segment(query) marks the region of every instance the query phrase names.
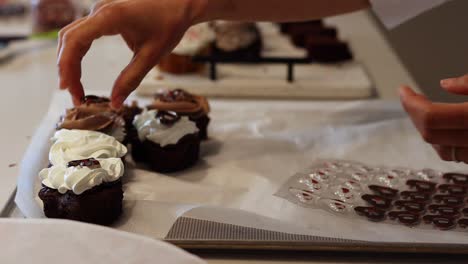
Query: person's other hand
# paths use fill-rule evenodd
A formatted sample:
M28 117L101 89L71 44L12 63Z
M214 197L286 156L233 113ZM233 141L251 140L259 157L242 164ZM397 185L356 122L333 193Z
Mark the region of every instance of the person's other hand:
M412 89L407 86L400 87L400 97L403 105L406 111L410 116L416 128L417 128L424 140L432 145L442 159L446 161L459 161L468 163L468 103L458 103L454 104L444 103L436 103L432 102L422 95L415 93ZM448 91L459 94L468 94L468 77L463 77L465 87L461 79L451 79L449 82L441 81L442 86Z
M84 95L83 87L81 83L81 60L90 48L93 41L103 36L120 34L134 54L132 59L115 81L111 97L113 108L120 108L127 97L140 83L144 77L165 53L170 52L180 39L189 26L196 23L201 11L203 1L185 0L119 0L113 1L105 0L96 4L90 15L76 21L62 29L59 34L58 57L59 74L60 78L59 85L61 89L68 89L72 96L74 104L79 105Z

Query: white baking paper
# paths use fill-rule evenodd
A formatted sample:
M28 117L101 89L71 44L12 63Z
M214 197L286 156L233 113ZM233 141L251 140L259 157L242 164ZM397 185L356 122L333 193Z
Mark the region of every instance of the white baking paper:
M125 232L117 232L108 228L71 221L63 220L37 219L0 219L0 232L2 236L0 243L2 264L30 263L41 264L60 264L65 262L70 264L93 263L133 264L148 263L181 264L204 264L204 261L170 244L142 236L139 236Z
M415 168L430 167L445 171L461 169L465 167L441 161L431 149L421 139L406 117L397 101L312 102L307 101L237 101L211 100L212 108L210 130L210 140L202 143L201 161L194 167L186 171L165 175L130 167L124 181L125 199L125 215L115 227L120 229L156 237L164 237L177 217L185 214L196 218L243 225L250 223L250 227L278 229L276 225L287 222L284 230L307 230L307 234L375 241L453 243L468 243L468 237L463 233L440 231L422 232L404 227L370 223L363 220L342 219L322 211L303 208L273 195L290 176L306 167L314 160L319 158L350 159L377 165L404 166ZM40 211L41 202L35 197L38 186L37 173L42 167L25 167L20 176L16 201L20 209L29 217L37 217L36 212ZM53 99L49 116L58 115L69 105L68 94L56 94ZM54 121L38 130L34 141L46 141L54 127ZM35 155L29 155L23 164L30 164L48 155L38 150ZM36 187L35 193L30 192L34 183ZM229 209L236 209L231 213L222 213Z

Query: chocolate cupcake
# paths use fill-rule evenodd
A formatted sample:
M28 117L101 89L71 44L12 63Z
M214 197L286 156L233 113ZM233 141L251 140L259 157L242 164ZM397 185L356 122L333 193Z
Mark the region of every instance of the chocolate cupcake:
M207 23L202 23L193 26L188 29L179 43L170 54L160 59L158 66L160 71L175 74L183 74L194 73L202 70L205 64L193 62L191 57L199 55L206 55L208 52L210 43L214 40L214 33Z
M322 28L324 27L323 22L322 20L310 20L312 21L292 22L285 22L279 23L281 32L285 34L305 34L311 30L315 30L318 28Z
M198 129L195 123L185 116L181 116L174 112L151 110L149 111L145 110L141 114L136 116L133 123L138 133L138 140L132 142L132 155L134 160L148 165L151 169L157 172L173 172L185 169L195 164L199 158L200 140L198 133Z
M101 159L114 158L124 159L127 152L127 148L113 137L100 132L83 130L76 130L60 129L62 130L56 131L52 139L53 143L50 149L49 156L49 160L52 165L65 165L74 160L81 160L89 158Z
M42 181L42 188L39 192L39 197L43 202L45 215L50 218L57 218L74 220L97 224L107 225L112 223L122 214L122 205L123 195L122 184L120 179L124 172L124 166L122 161L118 158L98 159L91 158L87 159L71 161L66 164L54 165L41 171L39 175Z
M156 94L153 103L147 108L165 111L172 111L182 116L188 116L190 120L195 122L199 131L200 139L204 140L208 138L207 128L210 121L208 114L210 111L210 107L206 98L202 96L192 94L182 89L177 89L173 90L167 90Z
M314 37L312 38L307 38L305 46L308 52L308 56L314 61L322 63L336 63L348 61L353 59L353 56L348 46L348 44L337 39L328 37Z
M85 96L81 105L72 109L68 109L57 125L57 129L73 129L97 131L107 134L116 138L120 142L124 142L126 134L125 127L125 120L122 118L121 113L114 111L110 106L110 101L108 98L93 96Z
M133 101L131 105L125 105L122 109L121 114L125 122L126 139L124 141L125 145L133 141L137 138L137 134L136 130L133 125L133 121L136 115L140 114L143 110L143 109L139 107L137 102Z
M255 23L243 22L217 21L211 24L216 34L215 42L212 45L211 54L215 57L225 59L235 59L254 60L260 57L262 48L262 40L260 32Z

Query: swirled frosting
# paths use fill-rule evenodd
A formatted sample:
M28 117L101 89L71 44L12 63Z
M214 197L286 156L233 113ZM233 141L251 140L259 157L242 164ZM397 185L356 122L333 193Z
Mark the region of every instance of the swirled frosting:
M103 158L120 158L126 155L128 149L113 137L100 132L84 130L75 130L61 129L55 133L52 139L53 143L49 153L49 159L52 165L64 165L73 160L80 160L88 158L102 159Z
M106 182L113 182L121 178L124 173L124 164L120 158L108 158L106 159L97 159L101 165L97 167L73 166L68 167L66 164L59 164L42 170L39 174L40 179L42 180L42 184L50 188L54 189L63 194L70 191L78 195L94 187Z
M188 115L195 118L204 115L208 114L210 111L210 107L208 102L206 98L202 96L194 95L182 89L177 89L173 90L169 90L163 91L155 95L154 101L148 108L165 111L173 111L179 114L184 115Z
M247 47L256 41L260 36L257 28L255 23L245 22L219 21L212 24L216 33L216 47L224 51L230 52Z
M68 109L57 125L58 129L72 129L89 130L102 132L115 137L118 140L122 142L125 137L125 121L120 115L111 108L110 101L106 98L94 96L87 96L81 105L71 109Z
M144 110L141 114L136 116L133 123L138 132L138 136L140 141L149 140L163 147L172 144L176 144L180 139L189 134L197 133L199 131L195 123L189 120L188 117L182 117L171 125L164 125L156 118L157 112L156 110Z
M215 35L213 31L210 26L206 23L200 23L189 28L185 33L178 45L173 49L172 53L179 55L191 56L195 55L205 48L215 39Z

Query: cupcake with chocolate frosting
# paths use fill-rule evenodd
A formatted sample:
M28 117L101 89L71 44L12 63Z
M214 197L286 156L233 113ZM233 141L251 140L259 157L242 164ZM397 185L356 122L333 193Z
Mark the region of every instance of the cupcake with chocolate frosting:
M203 69L204 64L191 61L193 57L199 55L205 55L209 53L209 45L214 39L214 33L207 23L200 23L189 28L180 41L170 54L162 58L161 59L158 65L159 71L175 74L185 74L198 72Z
M98 159L90 158L88 159L71 161L66 164L58 164L42 170L39 174L42 182L42 187L39 193L39 197L43 202L45 215L49 218L57 218L74 220L97 224L107 225L112 223L122 214L122 207L123 193L122 184L120 179L124 172L124 166L122 161L118 158Z
M111 108L109 99L103 97L91 96L86 96L81 105L67 110L65 115L61 119L57 125L57 129L71 129L88 130L101 132L115 137L118 141L123 142L126 136L125 125L125 121L120 114Z
M212 55L221 58L240 58L248 60L253 60L259 57L262 49L262 40L260 32L255 23L247 22L217 21L211 24L216 34L215 40L212 46Z
M135 161L146 164L153 170L157 172L173 172L185 169L195 164L199 158L200 140L198 133L198 129L195 123L185 116L181 116L174 112L153 110L144 110L141 114L136 116L133 123L138 133L138 139L132 145L132 156Z
M155 95L154 100L151 105L148 106L149 109L154 109L162 111L172 111L181 116L187 116L191 121L195 122L199 131L200 139L204 140L208 138L207 128L210 121L208 114L210 111L210 107L207 99L202 96L192 94L182 89L177 89L173 90L165 90L160 92Z

